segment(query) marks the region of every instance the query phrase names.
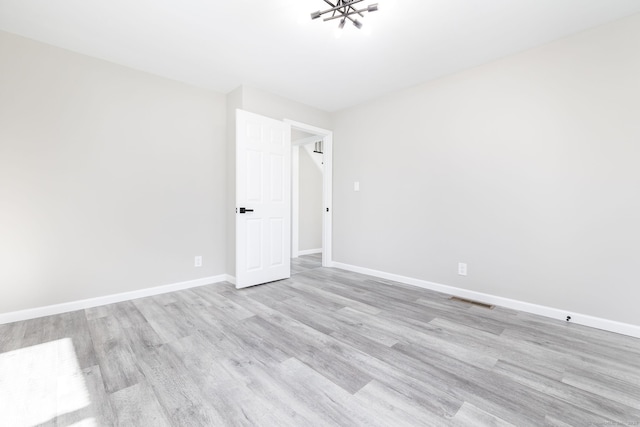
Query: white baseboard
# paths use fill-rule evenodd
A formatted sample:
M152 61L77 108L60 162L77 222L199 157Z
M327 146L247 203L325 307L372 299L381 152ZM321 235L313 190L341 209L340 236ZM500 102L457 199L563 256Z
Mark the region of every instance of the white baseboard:
M298 252L298 256L315 254L320 253L322 253L322 248L318 248L318 249L299 250Z
M485 303L561 320L565 321L567 316L571 316L571 322L582 325L617 333L634 337L640 338L640 326L615 321L555 308L525 302L441 284L357 266L336 262L332 262L331 266L337 268L381 278L415 286L463 298L470 299Z
M229 275L223 274L221 275L208 277L150 288L93 298L41 307L0 314L0 324L8 323L74 311L84 309L151 296L212 284L227 281L229 281Z

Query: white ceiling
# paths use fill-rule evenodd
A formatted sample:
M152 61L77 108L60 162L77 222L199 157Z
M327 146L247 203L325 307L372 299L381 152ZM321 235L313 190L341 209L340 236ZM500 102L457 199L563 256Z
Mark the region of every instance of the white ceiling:
M255 87L329 111L334 111L410 86L540 45L573 33L640 12L640 0L367 0L363 4L378 2L380 10L362 17L363 30L347 25L341 38L335 39L337 21L310 20L310 13L329 7L320 0L0 0L0 29L71 50L163 76L226 93L243 84Z

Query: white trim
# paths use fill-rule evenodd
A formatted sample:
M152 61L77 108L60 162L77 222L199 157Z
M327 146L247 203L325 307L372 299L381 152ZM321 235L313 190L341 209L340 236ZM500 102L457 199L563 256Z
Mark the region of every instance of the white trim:
M329 130L324 129L296 121L285 119L284 122L290 124L291 127L308 133L317 135L322 137L324 154L323 159L323 207L322 256L322 264L325 268L331 266L332 252L332 216L333 212L332 203L332 179L333 175L332 160L332 152L333 132ZM299 222L299 218L293 218L293 215L297 215L299 212L292 210L292 222ZM294 257L293 249L299 242L292 242L292 257ZM308 138L301 141L312 140ZM313 141L318 141L315 136Z
M323 199L325 212L323 214L322 263L322 267L329 267L332 262L332 217L333 213L332 200L332 190L333 168L332 155L333 133L329 132L323 139L323 153L324 151L323 164L324 168L323 173Z
M497 296L413 278L357 266L336 262L332 262L331 266L337 268L381 278L419 287L447 294L529 313L564 321L567 316L571 316L571 323L573 323L630 336L640 338L640 326L611 320L578 313L568 310L564 310Z
M227 281L229 281L230 276L225 274L208 277L182 282L116 294L58 304L11 312L0 314L0 324L8 323L64 313L110 304L146 297L207 285Z
M301 146L313 144L318 141L318 136L313 135L309 137L300 139L293 141L292 142L292 146Z
M332 131L304 123L288 119L284 119L283 121L291 125L291 127L298 129L310 134L323 135L327 135L332 133Z
M292 181L291 190L292 188L291 205L292 209L291 228L292 226L291 235L291 258L297 258L299 255L299 146L292 146L292 168L291 166Z
M322 248L318 248L316 249L302 250L298 251L298 253L300 256L305 255L309 255L313 254L322 253L323 252Z

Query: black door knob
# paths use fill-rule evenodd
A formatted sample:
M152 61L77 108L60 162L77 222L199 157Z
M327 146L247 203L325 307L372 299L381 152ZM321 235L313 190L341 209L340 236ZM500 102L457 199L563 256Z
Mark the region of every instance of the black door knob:
M247 212L251 212L255 211L252 209L248 209L243 207L239 207L240 211L239 213L243 214Z

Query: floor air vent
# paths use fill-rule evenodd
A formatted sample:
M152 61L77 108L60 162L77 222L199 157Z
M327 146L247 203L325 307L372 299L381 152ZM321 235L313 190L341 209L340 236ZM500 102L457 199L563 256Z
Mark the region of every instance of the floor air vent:
M476 301L458 297L453 296L449 299L451 300L466 303L488 309L493 309L495 305L492 305Z

